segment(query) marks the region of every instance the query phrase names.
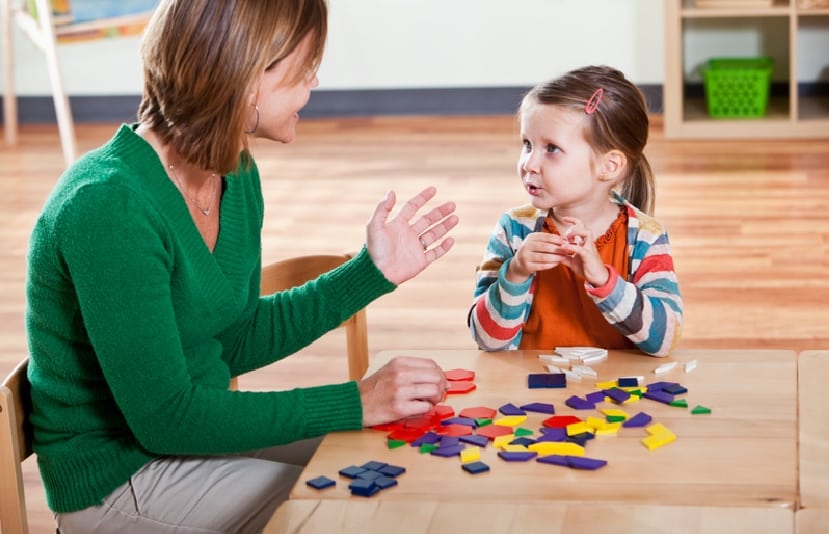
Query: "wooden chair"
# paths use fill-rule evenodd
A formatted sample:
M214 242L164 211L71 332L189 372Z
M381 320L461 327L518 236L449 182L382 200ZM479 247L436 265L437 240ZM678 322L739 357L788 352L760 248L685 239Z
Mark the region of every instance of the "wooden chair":
M316 255L300 256L277 261L263 267L261 282L261 294L265 295L284 290L300 285L340 266L351 258L352 254L326 255ZM346 329L346 337L348 368L348 375L350 380L358 380L363 377L368 366L369 354L367 332L366 312L363 308L340 325Z
M27 377L28 359L25 359L6 377L0 386L0 530L5 534L28 534L28 527L23 478L21 466L23 461L32 455L32 430L28 420L31 406L30 387Z

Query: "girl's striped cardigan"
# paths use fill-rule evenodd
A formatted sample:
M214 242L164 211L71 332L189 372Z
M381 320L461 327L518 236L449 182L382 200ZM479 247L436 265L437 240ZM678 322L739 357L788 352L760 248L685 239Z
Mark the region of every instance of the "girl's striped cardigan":
M683 307L666 231L656 219L642 212L618 195L614 195L613 202L627 207L629 217L628 244L630 253L629 272L623 277L611 269L611 282L598 289L585 282L585 289L609 323L633 342L638 349L652 356L666 356L680 339ZM514 350L519 347L524 323L527 319L533 302L535 275L522 284L514 284L506 280L505 275L510 261L528 235L541 229L547 212L528 205L512 209L501 216L489 240L484 259L477 269L477 280L473 303L468 316L468 324L473 338L481 349L489 351Z

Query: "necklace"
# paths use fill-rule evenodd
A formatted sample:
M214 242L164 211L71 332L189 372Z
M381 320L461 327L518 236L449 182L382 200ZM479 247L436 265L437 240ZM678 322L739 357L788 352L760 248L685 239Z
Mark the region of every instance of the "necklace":
M209 216L211 212L214 199L215 198L216 190L215 184L213 184L211 195L207 206L205 207L200 206L197 200L191 196L180 180L176 172L173 164L168 164L168 168L171 172L180 190L204 216ZM217 175L212 172L210 178L213 183Z

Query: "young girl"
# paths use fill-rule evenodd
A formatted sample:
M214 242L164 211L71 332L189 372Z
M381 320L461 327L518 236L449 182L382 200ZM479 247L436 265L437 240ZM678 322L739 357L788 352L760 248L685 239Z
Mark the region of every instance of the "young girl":
M644 153L649 127L645 101L640 91L617 70L602 66L590 66L571 71L560 78L535 87L524 97L519 111L522 148L517 169L531 204L511 209L501 216L489 240L484 259L477 269L477 283L468 322L474 340L483 350L546 349L569 346L589 346L617 349L636 348L652 356L667 356L680 338L683 308L665 228L652 215L654 200L653 174Z

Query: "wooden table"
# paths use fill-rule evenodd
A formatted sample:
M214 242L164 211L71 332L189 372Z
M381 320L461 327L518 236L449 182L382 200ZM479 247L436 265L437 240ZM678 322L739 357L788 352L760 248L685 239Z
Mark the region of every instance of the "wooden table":
M821 507L829 510L829 408L827 408L827 393L829 389L829 351L806 351L799 354L798 390L799 394L800 486L800 505L804 508L812 508Z
M795 532L798 534L825 534L827 531L827 525L829 525L829 508L810 508L808 509L801 509L796 512L795 517Z
M264 530L262 534L300 534L333 533L353 534L388 533L437 534L456 533L519 534L534 533L557 534L561 533L582 534L592 532L612 533L673 534L770 533L781 534L794 532L794 512L780 507L749 508L695 507L648 505L630 505L542 503L523 503L491 501L415 501L376 499L354 500L289 500L282 504ZM802 534L817 534L817 530L802 530Z
M375 357L370 372L398 354L431 357L445 370L460 368L475 370L477 389L467 394L449 396L446 403L458 412L465 407L483 406L497 408L507 403L547 402L555 405L557 414L600 415L597 411L575 411L563 403L570 395L582 395L595 390L595 382L613 380L621 376L640 375L648 382L658 380L679 382L690 390L683 396L691 407L699 404L713 409L710 415L691 415L690 410L645 400L622 406L601 404L596 407L618 407L632 415L643 410L678 436L675 442L650 451L640 442L647 435L643 428L624 428L616 436L600 436L586 444L585 456L607 460L609 465L595 471L583 471L529 461L520 463L501 461L491 443L482 451L482 460L491 466L490 472L472 476L461 469L461 459L434 457L409 446L393 449L387 447L386 433L377 430L337 433L326 436L292 492L292 499L365 499L349 494L348 480L337 475L342 468L375 460L406 467L398 485L373 496L371 500L468 501L511 503L549 502L639 505L778 507L794 511L797 501L797 360L795 352L778 350L684 350L662 360L631 352L613 351L605 362L593 365L599 378L568 383L566 389L528 389L527 374L546 371L538 357L539 351L488 353L473 350L421 351L383 351ZM320 491L310 488L304 482L321 474L337 480L337 486ZM547 415L531 413L522 427L537 431ZM660 364L671 361L679 363L673 371L658 376L652 372ZM683 362L698 361L696 369L686 374Z

